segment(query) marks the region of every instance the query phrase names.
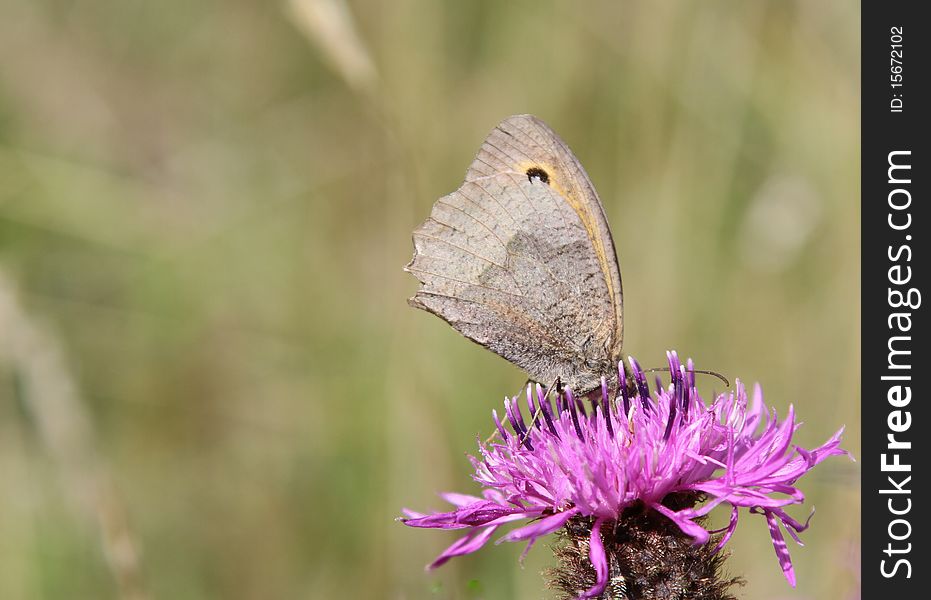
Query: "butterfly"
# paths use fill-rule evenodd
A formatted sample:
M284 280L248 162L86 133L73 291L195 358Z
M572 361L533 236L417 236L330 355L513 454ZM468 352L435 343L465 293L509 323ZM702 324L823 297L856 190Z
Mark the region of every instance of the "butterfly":
M623 296L618 259L603 207L585 170L566 144L543 121L531 115L515 115L502 120L486 138L459 188L436 201L428 218L413 231L414 257L404 269L416 276L422 285L408 303L441 317L464 336L519 366L536 382L558 381L581 394L599 387L602 375L612 373L621 357L623 338Z

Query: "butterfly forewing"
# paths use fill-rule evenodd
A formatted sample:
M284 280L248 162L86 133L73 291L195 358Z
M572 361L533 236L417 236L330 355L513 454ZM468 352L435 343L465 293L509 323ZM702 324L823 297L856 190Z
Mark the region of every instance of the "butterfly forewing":
M578 391L592 390L620 356L623 331L621 281L615 253L603 208L583 168L568 148L545 124L531 116L514 116L503 121L486 139L459 189L436 202L429 218L413 233L415 256L407 267L423 284L410 303L442 317L461 333L524 369L534 380L549 382L557 377Z

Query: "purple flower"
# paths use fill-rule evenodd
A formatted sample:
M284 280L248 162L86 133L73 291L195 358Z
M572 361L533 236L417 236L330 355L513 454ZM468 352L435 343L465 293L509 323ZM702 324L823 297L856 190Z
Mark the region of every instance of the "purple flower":
M658 377L652 396L644 372L632 357L630 380L620 362L618 394L613 398L603 377L600 396L593 392L589 408L569 390L556 395L554 408L541 386L527 388L528 419L523 415L517 396L503 402L510 432L493 412L501 443L479 443L481 458L471 457L475 480L483 486L482 497L448 493L441 496L456 507L449 512L428 515L405 510L407 526L466 530L466 534L444 551L428 568L438 567L453 557L474 552L483 546L502 525L526 519L530 522L505 534L499 541L528 541L528 548L540 537L558 531L576 517L591 521L587 551L596 582L581 597L596 597L603 593L609 581L609 563L601 533L617 525L626 509L641 505L667 518L697 545L709 543L712 533L723 533L715 549L720 549L730 538L738 523L738 509L744 507L765 517L779 563L791 586L796 583L782 528L794 538L809 525L790 518L783 508L805 501L795 481L830 455L849 454L839 447L842 428L821 446L809 451L790 443L798 425L791 406L784 421L763 404L761 389L756 385L749 406L745 387L737 380L735 392L719 395L709 407L696 392L694 364L681 365L675 352L667 353L672 382L664 389ZM701 525L704 516L723 502L732 506L729 526L719 532L710 532ZM692 498L693 502L669 502L671 496Z

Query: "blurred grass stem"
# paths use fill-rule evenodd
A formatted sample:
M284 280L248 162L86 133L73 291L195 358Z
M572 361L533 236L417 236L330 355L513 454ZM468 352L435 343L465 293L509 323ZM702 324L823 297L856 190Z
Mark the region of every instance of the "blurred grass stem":
M128 523L124 507L111 480L108 469L95 450L93 425L69 372L63 352L54 336L23 311L17 299L16 287L4 271L0 272L0 359L7 360L22 379L24 400L36 426L40 441L57 467L64 488L79 516L96 528L107 564L117 583L120 597L127 600L144 600L147 596L142 585L140 555Z

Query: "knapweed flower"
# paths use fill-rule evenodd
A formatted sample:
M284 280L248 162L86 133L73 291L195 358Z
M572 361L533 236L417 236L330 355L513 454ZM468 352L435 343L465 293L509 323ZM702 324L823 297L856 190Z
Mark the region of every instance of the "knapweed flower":
M527 418L521 410L517 397L505 400L504 409L510 432L494 412L499 442L479 442L480 458L471 457L475 480L484 488L482 497L451 493L441 495L456 508L448 513L425 514L407 511L406 526L466 530L466 534L449 547L429 567L437 567L452 558L479 550L504 525L523 520L531 521L501 537L499 541L528 541L528 549L539 537L562 530L572 547L558 552L564 563L556 572L556 586L589 599L606 593L623 597L637 588L636 597L723 598L733 580L712 585L720 556L715 553L728 542L737 525L740 507L765 518L778 560L789 583L795 585L794 572L781 528L794 537L809 526L790 517L783 508L805 500L795 481L827 457L847 453L839 447L842 429L819 447L809 451L790 443L798 426L792 406L783 421L764 404L759 386L755 386L750 403L739 379L733 392L719 395L709 406L697 394L693 362L682 365L674 352L668 354L671 383L665 388L658 377L652 394L644 372L632 357L630 377L619 363L617 392L612 392L603 378L600 393L590 393L590 405L566 390L555 394L555 408L541 386L527 387ZM713 533L703 526L704 516L721 503L732 507L729 526ZM703 582L716 588L705 594L697 592ZM572 569L586 571L573 577Z

